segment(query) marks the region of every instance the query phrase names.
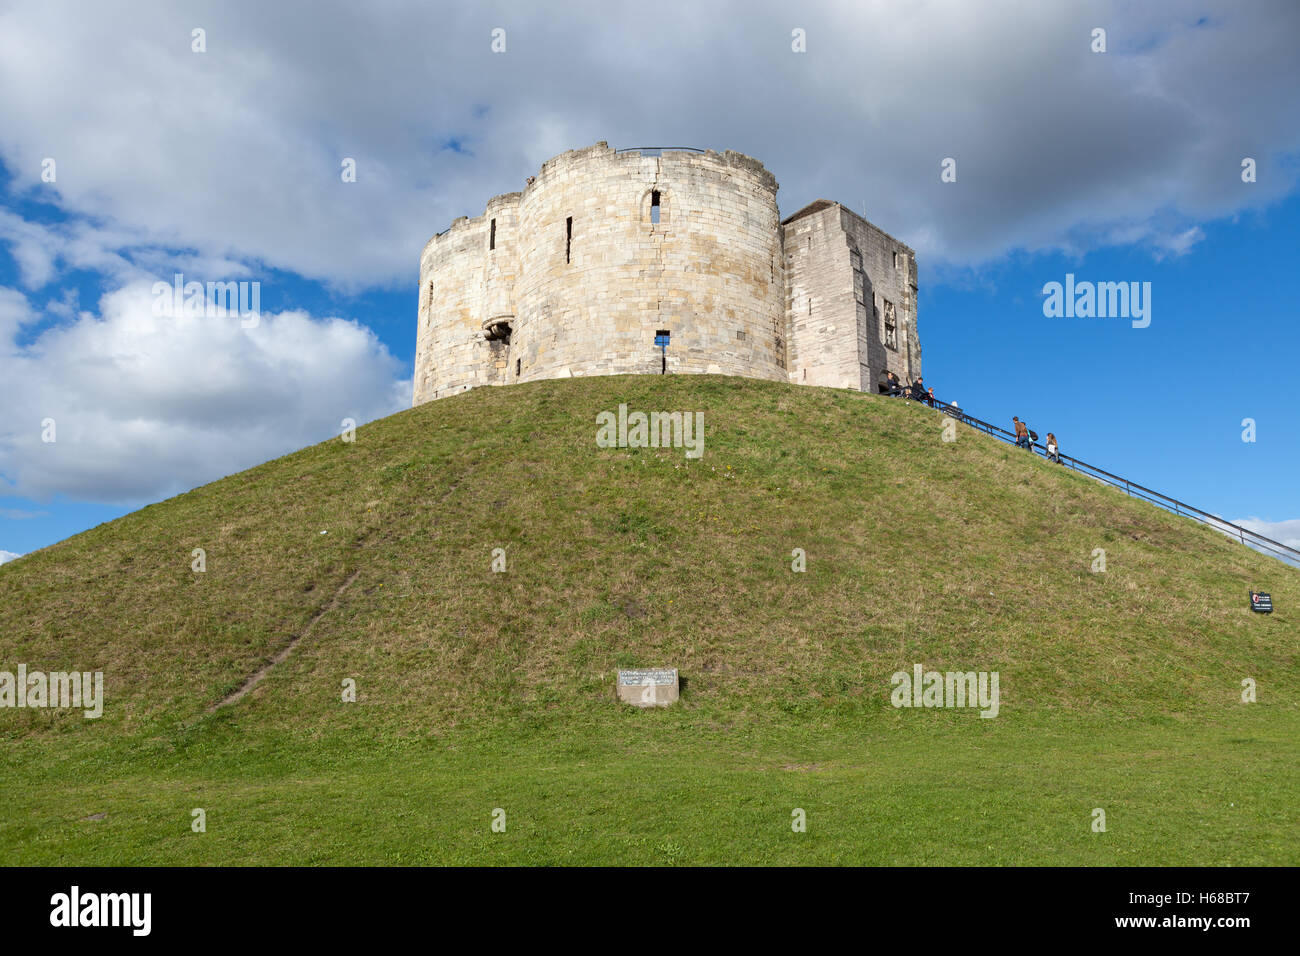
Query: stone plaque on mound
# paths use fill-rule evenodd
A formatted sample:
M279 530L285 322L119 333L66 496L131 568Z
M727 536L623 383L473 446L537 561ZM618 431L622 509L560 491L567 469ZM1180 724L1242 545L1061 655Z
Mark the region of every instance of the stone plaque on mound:
M679 679L677 669L634 669L618 671L616 688L618 699L634 706L642 707L667 706L679 699Z

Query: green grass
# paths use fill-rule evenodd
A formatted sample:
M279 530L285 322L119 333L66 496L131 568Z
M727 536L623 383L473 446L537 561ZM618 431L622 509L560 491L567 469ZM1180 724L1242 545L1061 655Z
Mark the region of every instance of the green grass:
M481 389L361 427L354 445L332 440L187 493L0 567L0 669L103 670L107 704L99 721L65 711L0 709L0 849L10 863L878 863L1295 864L1300 782L1299 572L1198 526L963 428L946 444L935 411L855 393L718 377L608 377ZM920 661L927 669L1000 672L1001 715L890 707L890 675ZM675 450L598 449L595 415L625 402L634 410L703 410L707 441L700 461ZM681 702L668 712L640 713L612 701L618 666L678 666L686 680ZM245 698L212 714L208 710L295 639L294 650ZM1269 588L1279 611L1266 618L1246 610L1247 587ZM506 549L508 572L491 574L492 548ZM207 810L207 833L190 832L192 808ZM207 550L207 573L190 571L192 548ZM1241 703L1244 677L1258 682L1259 702ZM807 810L808 833L790 831L793 808ZM807 551L807 573L790 571L792 549ZM357 681L357 703L339 700L344 678ZM1090 573L1094 548L1106 549L1106 573ZM1093 808L1107 811L1107 833L1091 831ZM506 810L506 833L489 829L496 807Z

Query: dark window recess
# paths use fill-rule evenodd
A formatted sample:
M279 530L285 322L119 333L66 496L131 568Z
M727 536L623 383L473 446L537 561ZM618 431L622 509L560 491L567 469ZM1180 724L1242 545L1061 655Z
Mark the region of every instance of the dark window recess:
M490 226L489 249L494 250L495 249L496 227L496 223L495 219L491 219Z
M746 333L742 330L736 330L736 338L739 340L746 340Z
M656 330L655 337L655 346L661 348L661 374L666 374L666 349L670 341L670 330Z
M658 224L660 221L660 192L656 190L651 192L651 201L650 216L652 224Z
M571 263L571 258L572 227L573 221L572 217L567 217L566 222L566 263Z
M519 376L521 371L521 359L516 359L516 375Z

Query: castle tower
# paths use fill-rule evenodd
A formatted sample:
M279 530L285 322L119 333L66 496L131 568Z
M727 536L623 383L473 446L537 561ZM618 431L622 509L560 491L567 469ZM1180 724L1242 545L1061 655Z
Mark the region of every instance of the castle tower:
M490 199L482 217L458 219L426 245L422 255L413 404L483 386L559 377L635 373L718 373L873 390L885 367L908 379L919 373L919 343L915 338L915 270L912 252L840 205L820 200L781 224L776 200L777 182L761 163L740 153L684 150L613 151L604 143L551 158L523 190Z
M881 390L885 372L892 371L906 384L921 376L921 350L917 329L917 271L914 251L842 205L822 199L803 208L782 222L783 240L787 255L786 292L791 339L790 380L795 383L875 391Z

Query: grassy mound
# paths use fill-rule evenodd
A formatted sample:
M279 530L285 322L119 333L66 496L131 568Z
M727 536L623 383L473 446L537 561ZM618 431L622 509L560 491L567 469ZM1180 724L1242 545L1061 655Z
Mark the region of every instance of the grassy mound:
M0 669L103 671L104 717L51 709L0 709L0 843L17 862L896 862L1295 863L1300 725L1299 572L1196 525L962 427L945 443L937 412L871 395L719 377L609 377L480 389L359 428L355 443L331 440L136 512L0 568ZM981 720L977 710L892 708L891 675L920 663L926 670L999 672L999 717ZM705 451L597 447L596 415L623 404L640 411L703 411ZM642 713L613 703L614 672L621 666L675 666L685 678L681 703L666 712ZM1273 591L1276 614L1252 616L1244 592L1255 583ZM1107 833L1091 831L1091 810L1110 807ZM190 811L208 810L209 832L191 832ZM808 811L808 833L790 831L792 808ZM488 827L498 806L512 819L504 834ZM1242 703L1242 679L1257 682L1258 702ZM494 548L505 551L506 572L492 572ZM356 681L356 703L341 700L344 681ZM206 572L191 570L196 548L206 552ZM795 548L806 554L806 572L792 571Z

